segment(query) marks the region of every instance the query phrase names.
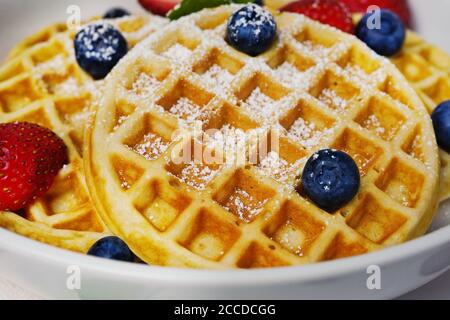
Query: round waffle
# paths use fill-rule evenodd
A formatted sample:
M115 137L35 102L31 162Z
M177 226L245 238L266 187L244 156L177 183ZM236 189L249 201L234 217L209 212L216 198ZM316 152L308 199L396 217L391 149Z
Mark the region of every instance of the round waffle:
M26 39L11 51L6 63L0 69L0 122L26 121L36 123L51 129L63 139L69 150L70 163L61 170L51 190L44 196L18 214L14 213L0 213L0 226L31 238L70 250L86 252L94 242L109 232L92 205L85 181L82 158L82 154L85 124L89 114L89 109L102 81L95 81L80 69L74 56L73 41L76 32L67 30L66 25L58 24L49 27ZM131 47L167 22L163 19L150 16L131 16L106 22L116 26L124 35Z
M240 6L232 5L199 12L172 23L137 46L107 78L101 100L87 132L85 165L89 190L99 213L112 231L124 239L141 259L151 264L206 268L251 268L296 265L362 254L404 241L424 233L436 211L439 162L438 151L430 119L421 101L396 68L387 60L376 55L357 39L300 15L285 13L276 15L279 33L276 45L259 57L252 58L233 49L224 40L227 20ZM362 184L358 194L351 203L334 214L326 213L295 191L304 163L315 151L329 147L342 150L354 157L361 172ZM181 150L190 150L199 145L205 150L228 145L228 136L255 136L277 136L278 151L255 156L253 149L248 152L239 143L231 144L231 154L244 159L244 164L230 156L224 164L205 162L204 152L184 162L176 161ZM223 135L210 134L209 129L217 129Z

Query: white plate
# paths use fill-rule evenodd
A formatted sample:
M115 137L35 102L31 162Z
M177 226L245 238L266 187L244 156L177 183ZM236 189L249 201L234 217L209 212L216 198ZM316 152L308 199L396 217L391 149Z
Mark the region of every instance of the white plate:
M311 298L362 298L373 299L397 297L430 281L450 268L450 202L441 207L439 216L435 219L430 233L414 241L375 253L356 257L306 266L264 270L215 271L187 270L114 262L73 253L42 244L0 229L0 273L2 277L10 279L47 297L68 299L73 298L170 298L188 299L203 298L231 298L236 299L247 298L288 299ZM85 17L98 14L115 5L124 5L124 1L100 0L62 0L58 1L46 0L0 0L0 29L2 33L2 41L0 45L0 60L4 57L10 48L23 37L48 24L66 19L67 5L79 4ZM412 4L415 12L420 13L416 17L416 27L425 37L450 51L450 42L444 33L450 26L446 16L450 10L450 0L436 0L432 1L414 0ZM368 274L366 269L377 265L381 271L381 290L369 290L367 286ZM69 278L68 269L81 271L81 290L68 290L67 282ZM139 10L135 1L125 4L131 10Z

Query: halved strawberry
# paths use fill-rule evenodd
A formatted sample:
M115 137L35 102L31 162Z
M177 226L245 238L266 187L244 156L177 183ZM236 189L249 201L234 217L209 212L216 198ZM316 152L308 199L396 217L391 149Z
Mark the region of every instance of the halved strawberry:
M388 9L396 13L408 27L411 25L411 12L408 0L341 0L341 2L345 3L349 8L352 13L365 13L368 7L372 5L378 6L382 9Z
M139 0L139 3L147 10L154 14L164 16L177 5L182 1L180 0Z
M351 13L348 7L344 4L337 0L300 0L289 4L282 8L281 11L285 11L303 14L322 23L333 26L345 32L352 33L354 30L354 26Z
M18 210L23 208L38 197L42 196L48 191L60 169L68 162L67 148L62 140L54 133L50 130L42 127L38 125L25 122L15 122L17 123L0 124L0 210Z

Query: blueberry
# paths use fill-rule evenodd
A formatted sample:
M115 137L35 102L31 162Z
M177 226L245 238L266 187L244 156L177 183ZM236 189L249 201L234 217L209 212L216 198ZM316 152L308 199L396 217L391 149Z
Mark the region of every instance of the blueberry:
M227 39L228 43L238 50L252 56L256 56L266 51L272 45L276 38L277 32L277 26L274 18L272 14L258 5L251 4L244 7L233 14L228 22L227 31Z
M104 78L127 52L128 50L128 45L126 40L120 32L112 26L108 24L101 23L87 26L77 33L74 42L75 52L77 61L80 67L92 76L96 80Z
M129 16L131 14L126 10L122 8L118 7L117 8L113 8L107 11L103 17L105 19L113 19L120 18L125 16Z
M318 206L324 210L329 212L333 212L341 208L352 200L359 190L360 184L360 176L358 168L354 160L346 153L337 150L325 149L314 154L306 163L302 176L301 185L303 193L307 196Z
M433 112L431 116L438 145L445 151L450 152L450 100L440 103Z
M401 19L393 12L389 10L380 10L380 16L381 20L377 29L376 23L377 15L373 13L367 13L358 24L356 30L356 36L365 43L373 50L377 53L384 56L392 56L399 52L403 46L406 36L406 32L405 27Z
M109 236L99 240L92 246L88 252L88 255L109 259L122 261L133 262L135 261L135 256L124 241L117 237L113 236Z

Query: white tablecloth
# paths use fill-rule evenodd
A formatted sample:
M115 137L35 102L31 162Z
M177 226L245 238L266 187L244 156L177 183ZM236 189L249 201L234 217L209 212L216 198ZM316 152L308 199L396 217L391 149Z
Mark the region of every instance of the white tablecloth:
M39 295L19 286L5 279L0 278L0 300L39 300L43 299Z

